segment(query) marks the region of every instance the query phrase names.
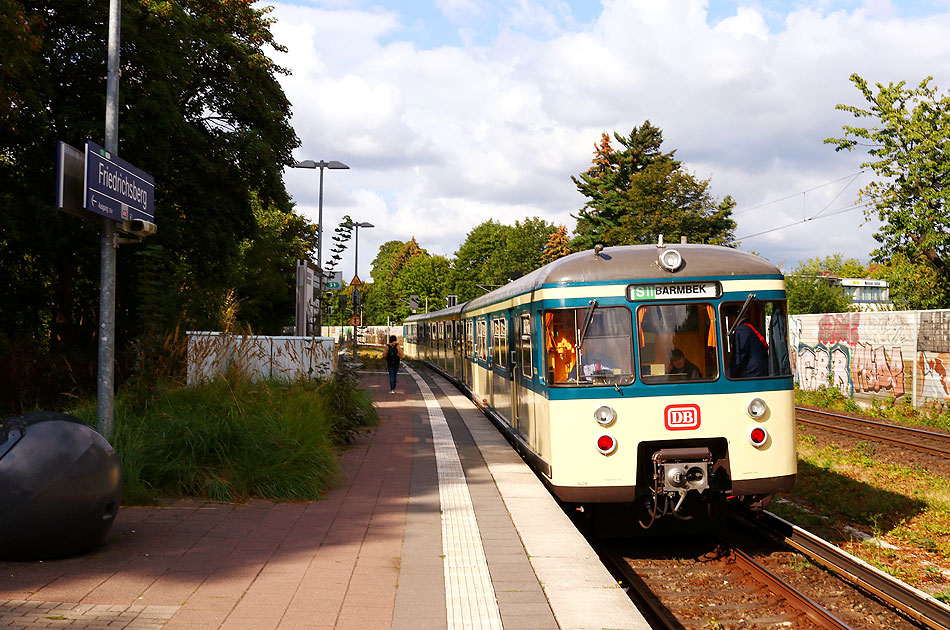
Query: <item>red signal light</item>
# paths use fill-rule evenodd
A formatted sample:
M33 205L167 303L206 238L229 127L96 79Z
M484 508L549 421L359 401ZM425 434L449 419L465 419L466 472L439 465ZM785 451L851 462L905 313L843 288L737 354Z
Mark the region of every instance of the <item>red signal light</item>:
M749 439L752 444L757 447L762 445L767 441L768 435L765 429L761 427L754 427L749 433Z
M597 449L604 455L608 455L615 451L617 447L615 439L609 434L604 433L598 436L596 443Z

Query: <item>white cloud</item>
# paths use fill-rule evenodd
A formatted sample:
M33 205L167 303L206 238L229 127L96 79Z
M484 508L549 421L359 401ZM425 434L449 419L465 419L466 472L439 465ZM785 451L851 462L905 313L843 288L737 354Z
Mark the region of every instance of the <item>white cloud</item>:
M715 195L731 194L738 200L738 236L758 233L814 215L840 190L830 185L799 196L794 195L857 171L865 156L836 153L821 141L853 121L833 108L839 102L859 104L860 95L847 79L855 71L873 83L906 80L913 85L930 74L946 89L945 61L950 55L950 14L902 18L883 0L853 10L801 8L777 20L773 13L748 2L720 20L710 20L704 0L605 0L598 19L578 27L564 2L532 0L494 3L442 0L432 6L456 29L471 29L470 43L457 45L458 32L446 33L444 45L416 44L417 20L401 14L398 3L381 2L389 8L306 8L287 3L276 4L274 34L291 52L275 58L295 74L280 78L295 110L294 125L303 143L299 159L343 159L353 170L326 174L325 211L328 235L344 213L377 226L360 234L361 277L383 241L413 237L433 253L451 255L474 225L491 218L509 223L532 215L573 227L570 215L584 204L569 177L587 169L601 131L627 133L648 118L663 129L666 149L673 149L691 172L711 179ZM747 239L742 246L791 265L804 258L838 252L865 259L875 243L859 209ZM316 219L316 187L312 171L287 173L288 188L304 212ZM823 212L828 214L855 201L856 183ZM791 195L792 199L745 212L746 208Z

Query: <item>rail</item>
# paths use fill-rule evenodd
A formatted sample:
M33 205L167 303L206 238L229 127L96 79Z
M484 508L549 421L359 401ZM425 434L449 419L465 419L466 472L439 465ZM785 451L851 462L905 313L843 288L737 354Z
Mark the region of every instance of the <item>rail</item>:
M929 595L900 581L820 538L769 512L765 511L754 517L756 523L789 545L861 589L880 599L926 627L941 630L950 629L950 608Z
M910 449L945 458L950 458L950 435L916 428L886 423L820 410L796 406L796 421L800 424L819 428ZM819 419L820 417L833 418L839 422L829 422ZM857 426L842 426L840 420ZM891 432L899 435L888 435L884 432ZM927 442L914 441L911 437ZM808 414L819 418L807 417ZM901 434L908 437L900 437Z

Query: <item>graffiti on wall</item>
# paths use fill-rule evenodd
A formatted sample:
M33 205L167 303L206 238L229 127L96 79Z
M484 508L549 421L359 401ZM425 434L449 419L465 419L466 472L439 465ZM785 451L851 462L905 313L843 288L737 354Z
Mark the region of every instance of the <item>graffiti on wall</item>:
M821 387L835 387L845 396L852 397L855 393L890 394L896 398L906 394L902 343L905 332L904 320L889 326L876 320L873 315L856 313L825 314L812 321L816 335L808 336L803 320L806 316L791 317L790 325L793 347L797 348L795 359L796 366L795 373L800 389L815 390Z
M851 368L855 392L863 392L878 393L883 390L890 393L896 398L905 394L903 354L900 347L893 347L889 355L883 346L875 348L870 344L858 343L852 353Z
M800 344L797 352L796 371L800 388L806 390L816 390L822 387L830 386L836 388L845 396L850 396L852 390L850 370L850 351L848 347L841 344L836 344L830 348L824 345L810 346Z
M861 323L861 312L829 314L822 315L818 323L818 343L828 346L838 343L842 343L853 346L859 342L859 331Z
M923 351L918 354L918 365L921 376L921 386L918 397L919 403L929 399L945 400L950 397L950 354L943 352L929 352Z

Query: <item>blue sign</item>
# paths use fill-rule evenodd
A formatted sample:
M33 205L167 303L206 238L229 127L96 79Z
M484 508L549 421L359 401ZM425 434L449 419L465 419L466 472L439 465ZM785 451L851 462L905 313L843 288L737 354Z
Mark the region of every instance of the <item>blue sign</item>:
M93 142L87 141L85 154L84 201L83 207L90 211L119 221L134 220L142 220L154 223L154 178L118 157L110 154Z

